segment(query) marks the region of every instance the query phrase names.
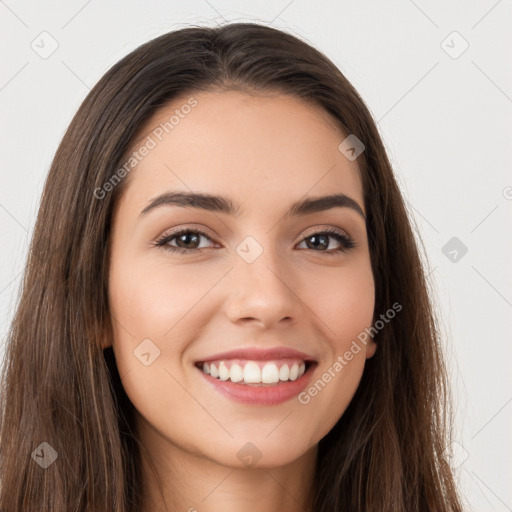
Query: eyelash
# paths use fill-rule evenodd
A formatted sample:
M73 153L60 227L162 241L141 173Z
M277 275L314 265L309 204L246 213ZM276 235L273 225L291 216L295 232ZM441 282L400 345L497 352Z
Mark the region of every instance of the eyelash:
M199 249L185 249L166 245L172 240L186 233L190 233L202 235L212 241L211 237L203 231L199 229L184 228L165 236L163 236L154 242L153 246L162 248L173 253L186 254L196 253L201 251L205 248ZM326 254L331 256L339 253L346 252L355 247L356 245L352 238L337 230L329 227L328 229L312 233L304 238L300 243L309 238L320 235L329 235L340 242L340 248L328 251L312 251Z

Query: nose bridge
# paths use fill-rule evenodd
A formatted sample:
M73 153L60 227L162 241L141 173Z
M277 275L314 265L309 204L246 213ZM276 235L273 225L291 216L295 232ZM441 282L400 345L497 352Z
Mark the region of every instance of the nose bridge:
M261 242L252 236L246 237L235 249L235 267L232 278L234 290L230 295L228 313L232 321L242 318L250 318L257 319L266 324L278 321L283 318L296 318L300 308L300 302L293 290L293 282L289 282L292 275L287 268L284 258L277 247L271 247L272 236L258 236Z

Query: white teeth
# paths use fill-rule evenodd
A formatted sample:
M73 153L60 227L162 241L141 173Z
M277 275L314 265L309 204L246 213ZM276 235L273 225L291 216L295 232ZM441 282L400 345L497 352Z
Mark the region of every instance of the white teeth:
M247 383L261 383L261 371L257 363L253 362L248 362L245 366L243 371L244 381Z
M304 361L300 362L294 362L291 366L285 363L279 367L274 361L270 361L264 364L262 368L256 361L247 361L244 366L233 361L230 366L224 361L220 361L216 363L203 363L202 369L205 373L210 375L223 381L229 380L234 383L241 382L245 384L275 384L281 381L294 381L301 377L305 373L306 365Z
M289 372L290 374L289 366L286 364L280 368L279 375L280 380L285 381L289 379Z
M243 368L239 365L235 363L231 366L230 371L230 378L232 382L239 382L243 380L244 373L243 372Z
M276 364L272 363L268 363L264 365L261 374L261 382L269 384L271 383L275 383L279 381L279 371Z
M290 369L290 372L289 379L293 381L297 379L298 378L299 366L297 363L294 363Z
M226 381L230 376L230 371L226 366L224 362L220 362L219 367L219 378L224 381Z

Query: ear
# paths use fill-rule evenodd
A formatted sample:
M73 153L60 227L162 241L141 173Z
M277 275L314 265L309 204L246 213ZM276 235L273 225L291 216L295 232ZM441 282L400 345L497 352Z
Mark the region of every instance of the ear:
M377 346L376 342L372 339L366 344L366 357L367 359L371 358L375 354L377 347Z

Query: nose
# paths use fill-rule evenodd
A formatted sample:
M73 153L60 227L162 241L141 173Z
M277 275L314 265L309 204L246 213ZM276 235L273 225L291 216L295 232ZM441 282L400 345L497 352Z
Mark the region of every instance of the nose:
M230 279L230 290L226 306L226 313L230 321L234 323L241 323L254 322L264 328L277 327L280 323L288 325L296 322L304 312L304 305L296 291L298 284L290 270L284 271L275 258L264 252L255 262L248 263L240 259L236 263Z

